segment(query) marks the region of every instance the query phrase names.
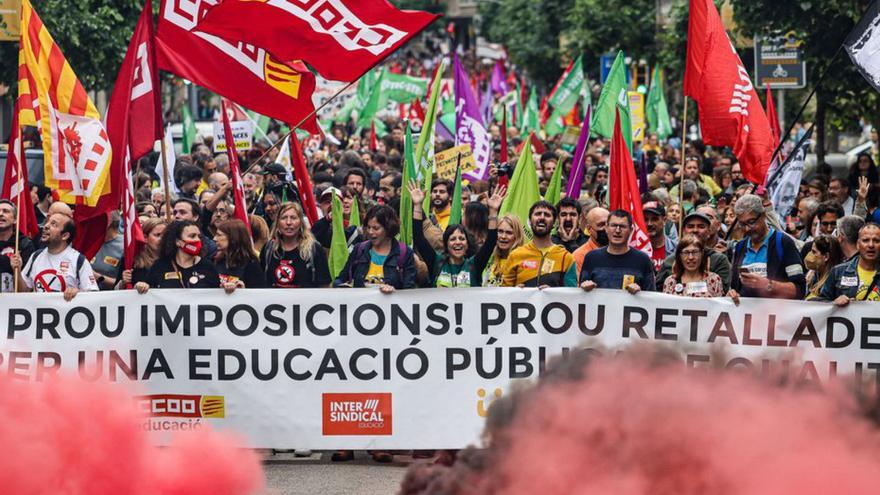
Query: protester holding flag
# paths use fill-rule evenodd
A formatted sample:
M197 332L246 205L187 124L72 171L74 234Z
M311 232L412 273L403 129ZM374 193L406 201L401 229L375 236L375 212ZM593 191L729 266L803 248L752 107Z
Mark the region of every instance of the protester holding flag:
M79 291L98 291L98 285L90 264L85 256L71 246L72 241L76 235L75 221L69 216L59 213L51 213L43 226L40 241L43 247L34 251L23 267L20 253L14 253L9 261L13 270L19 270L19 292L38 292L42 293L55 292L63 293L65 301L71 301Z
M277 288L310 288L327 287L332 283L326 254L311 232L303 210L299 203L287 202L279 208L277 219L273 228L270 240L266 244L260 254L261 270L269 286Z
M239 288L262 288L266 287L265 277L253 245L249 228L240 219L231 219L217 225L217 231L214 237L217 247L217 253L214 259L222 286L228 294Z
M424 216L421 204L424 200L425 194L414 180L408 185L414 206L414 241L417 252L429 268L429 281L432 286L449 288L464 287L480 287L482 280L482 274L496 245L498 211L506 193L506 188L497 185L488 201L489 213L489 223L488 234L485 241L481 246L477 246L474 240L461 223L448 226L443 235L443 250L439 252L435 251L425 238L422 227Z
M367 212L364 231L367 240L356 245L342 271L333 283L334 287L378 287L382 293L389 294L399 289L410 289L416 287L416 271L414 251L401 242L394 241L399 231L399 218L388 205L376 205Z
M123 269L123 265L118 266L122 271L117 278L119 280L116 285L117 290L130 288L139 282L143 282L147 280L147 276L151 267L158 259L161 246L161 240L168 224L167 220L163 217L157 217L141 221L141 226L145 239L145 243L143 247L135 258L131 269Z
M14 202L4 198L0 203L0 293L14 292L14 272L11 262L11 258L15 254L16 244L16 238L18 238L19 257L24 260L29 259L34 250L33 242L17 228L16 220L17 216L17 208Z
M592 251L585 256L579 279L579 286L587 292L596 288L625 290L633 295L641 290L656 291L655 282L654 267L649 256L642 252L630 247L630 240L633 230L633 217L628 211L618 209L610 213L606 227L609 240L608 246Z

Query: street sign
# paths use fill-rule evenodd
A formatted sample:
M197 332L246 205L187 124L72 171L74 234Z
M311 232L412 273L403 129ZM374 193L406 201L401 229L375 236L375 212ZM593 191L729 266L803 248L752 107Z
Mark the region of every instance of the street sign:
M754 46L755 60L755 80L757 88L765 88L768 84L774 89L797 89L806 87L806 68L801 47L802 42L796 39L792 32L783 36L755 38Z
M600 56L600 84L604 84L616 58L616 53L611 53ZM631 78L629 67L625 69L627 86L629 85Z

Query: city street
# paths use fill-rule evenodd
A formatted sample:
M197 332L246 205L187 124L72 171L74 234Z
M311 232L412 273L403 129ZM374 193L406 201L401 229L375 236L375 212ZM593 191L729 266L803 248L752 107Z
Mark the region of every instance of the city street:
M290 453L277 453L273 455L266 455L263 465L266 478L266 493L270 495L298 495L302 494L343 495L355 494L362 495L395 495L408 465L414 460L409 456L395 456L395 462L390 464L377 464L363 451L356 453L355 460L344 463L334 463L330 461L331 452L316 452L309 458L299 458Z

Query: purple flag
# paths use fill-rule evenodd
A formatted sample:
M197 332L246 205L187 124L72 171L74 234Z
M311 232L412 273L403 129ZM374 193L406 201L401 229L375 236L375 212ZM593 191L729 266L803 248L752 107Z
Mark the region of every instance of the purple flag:
M584 175L584 165L586 149L590 134L590 127L592 107L588 105L582 128L574 155L574 160L570 172L567 184L566 196L576 199L580 198L580 191Z
M489 136L481 114L479 105L470 85L468 78L456 53L454 60L454 82L456 109L456 145L470 144L475 162L475 168L471 171L462 174L464 178L472 180L486 180L488 173L488 167L491 157L491 145Z
M641 153L641 158L639 162L639 184L640 194L646 194L649 190L648 184L647 161L647 154L643 149Z
M493 95L492 84L486 84L486 90L481 100L481 111L483 119L483 122L487 124L491 122L492 118Z
M495 65L491 77L491 81L490 85L493 91L497 94L504 95L508 93L507 85L505 79L501 66L501 62L502 61L498 60Z

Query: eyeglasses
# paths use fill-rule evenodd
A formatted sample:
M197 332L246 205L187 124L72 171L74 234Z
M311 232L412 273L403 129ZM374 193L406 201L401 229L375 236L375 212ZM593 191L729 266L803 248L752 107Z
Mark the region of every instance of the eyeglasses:
M760 215L750 220L744 220L739 223L742 225L750 228L754 227L759 224L759 223L762 219L763 215Z
M700 257L702 253L700 250L682 250L681 254L683 258L692 257Z
M615 224L609 224L606 226L606 230L625 230L629 229L629 225Z
M822 227L836 227L837 223L837 221L831 221L827 222L823 221L820 223Z

